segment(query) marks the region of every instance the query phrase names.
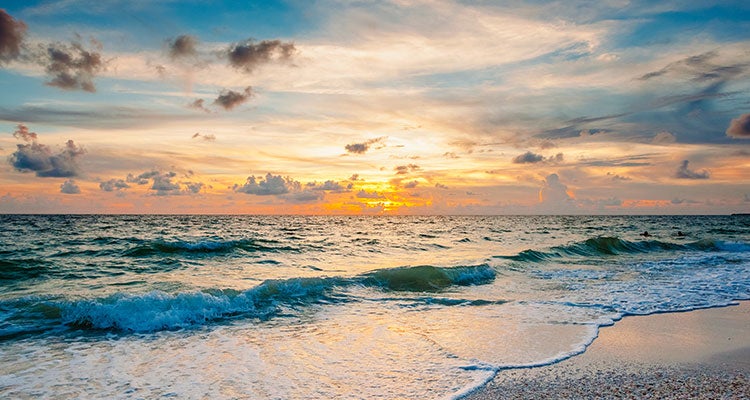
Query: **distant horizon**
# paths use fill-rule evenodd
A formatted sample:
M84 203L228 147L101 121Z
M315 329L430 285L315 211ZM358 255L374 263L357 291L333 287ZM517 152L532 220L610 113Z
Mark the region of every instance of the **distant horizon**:
M643 0L596 4L586 1L460 1L456 0L357 2L330 0L311 2L130 2L119 0L10 0L0 7L0 213L26 214L481 215L719 215L749 212L750 196L750 3L743 1L652 2Z

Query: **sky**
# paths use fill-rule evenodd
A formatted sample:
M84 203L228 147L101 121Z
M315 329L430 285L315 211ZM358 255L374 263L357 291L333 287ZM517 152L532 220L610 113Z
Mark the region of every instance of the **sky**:
M403 214L712 214L750 212L750 4L746 1L589 1L295 0L283 1L13 0L0 2L0 213Z

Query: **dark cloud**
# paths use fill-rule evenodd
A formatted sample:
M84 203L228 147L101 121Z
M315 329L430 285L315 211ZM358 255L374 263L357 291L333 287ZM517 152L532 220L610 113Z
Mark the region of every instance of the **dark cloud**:
M69 44L59 43L49 44L46 49L46 57L40 58L39 62L45 65L46 71L52 78L46 85L60 88L66 90L75 90L80 89L89 92L95 92L96 90L93 80L97 73L104 69L105 64L100 53L96 51L85 49L81 43L73 42ZM93 46L100 47L99 42L92 41Z
M205 186L205 184L201 182L185 182L185 188L186 192L194 194L198 194Z
M264 40L258 43L251 39L245 41L233 44L226 50L225 54L231 66L249 73L253 72L258 66L272 62L290 62L296 52L295 45L291 42L284 43L279 40Z
M11 165L17 170L23 172L35 172L38 177L74 177L79 175L79 169L77 163L77 158L86 152L84 149L76 145L73 140L68 140L64 148L54 155L52 151L48 146L38 143L36 133L30 132L24 125L19 124L14 136L27 142L29 144L18 144L17 149L8 159Z
M145 185L151 183L149 190L154 191L156 196L167 196L199 193L206 185L200 182L182 182L176 181L178 174L173 171L164 172L157 170L152 170L141 173L140 175L128 174L125 180L112 180L100 184L101 189L107 191L117 190L130 186L126 183L133 183L139 185ZM184 176L189 177L193 175L191 170Z
M150 189L156 191L156 195L159 196L175 195L180 194L181 190L179 183L173 182L172 179L176 177L177 173L171 171L169 172L163 173L152 176L152 185Z
M203 99L198 99L188 104L189 108L203 111L207 113L208 113L212 112L205 106L205 100Z
M446 190L450 188L446 185L440 183L436 183L435 186L436 188Z
M144 185L149 183L152 178L160 174L160 172L155 170L151 170L153 171L148 171L141 174L137 176L129 173L126 178L127 183L134 183L140 185Z
M190 138L195 139L200 139L204 141L208 141L212 142L216 140L216 139L215 135L211 134L206 134L196 133Z
M181 35L168 42L169 54L170 58L177 59L197 56L197 51L196 47L198 43L197 39L193 36L189 35Z
M359 174L354 174L348 179L351 181L356 181L360 180Z
M244 92L236 92L232 90L223 90L219 95L214 101L213 104L217 105L227 110L231 110L241 104L247 101L252 95L252 88L249 86L244 89Z
M416 188L419 182L415 180L414 181L408 182L405 185L404 183L404 188L409 189L411 189Z
M66 194L80 194L81 192L80 187L76 184L74 180L70 179L67 179L60 187L60 192Z
M690 170L688 167L689 161L687 160L683 160L675 175L676 178L683 179L709 179L710 175L709 171L705 170L697 171Z
M552 163L555 162L561 162L565 159L563 153L559 153L555 155L546 158L542 155L527 151L527 152L517 156L512 159L512 163L521 164L531 163L548 162Z
M107 181L101 182L99 186L101 190L108 192L124 190L131 187L126 181L122 179L111 179Z
M750 113L741 115L737 118L732 120L729 127L726 131L726 135L735 138L744 138L742 139L750 138Z
M357 154L363 154L368 151L371 145L381 142L388 137L380 137L368 140L364 142L360 143L347 144L345 147L345 150L350 153Z
M409 164L407 165L403 165L395 167L394 169L398 175L405 174L419 170L421 168L417 165L413 164Z
M543 155L532 153L530 150L525 153L520 155L513 158L512 162L517 164L530 163L535 163L543 161L544 159Z
M299 191L301 187L300 183L288 177L285 178L279 175L273 175L269 172L264 178L262 177L257 178L253 176L248 177L245 183L242 185L235 184L232 189L236 192L263 196L270 195L282 195L290 192Z
M19 57L21 51L24 38L27 27L25 23L19 20L16 20L3 9L0 9L0 64L11 61Z

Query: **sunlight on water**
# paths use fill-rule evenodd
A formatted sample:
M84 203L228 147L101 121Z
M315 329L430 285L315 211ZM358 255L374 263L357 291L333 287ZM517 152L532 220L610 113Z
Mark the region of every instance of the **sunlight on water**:
M0 359L3 397L206 398L451 398L487 380L499 369L548 364L584 351L602 325L609 325L625 314L643 314L723 305L750 297L750 220L725 217L414 217L380 218L279 217L144 217L4 216L0 265ZM649 239L637 235L646 229L653 233ZM673 235L677 229L689 232L687 237Z

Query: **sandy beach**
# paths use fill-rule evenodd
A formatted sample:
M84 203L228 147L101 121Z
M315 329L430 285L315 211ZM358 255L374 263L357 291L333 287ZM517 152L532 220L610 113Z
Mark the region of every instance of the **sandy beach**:
M738 306L674 313L626 317L613 326L602 328L598 337L585 353L554 365L538 368L500 371L494 380L466 397L470 400L491 399L518 399L553 398L557 399L616 398L750 399L750 302L741 302Z

